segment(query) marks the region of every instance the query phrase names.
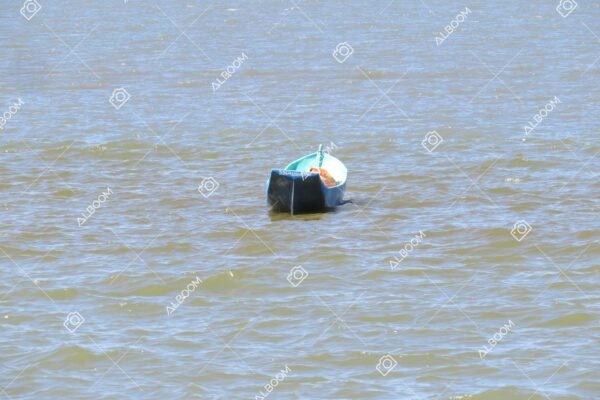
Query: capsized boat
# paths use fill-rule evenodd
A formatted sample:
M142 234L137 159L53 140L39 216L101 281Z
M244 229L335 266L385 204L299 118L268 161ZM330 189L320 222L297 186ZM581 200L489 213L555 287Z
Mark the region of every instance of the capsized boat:
M321 145L318 151L307 155L291 163L283 169L272 169L270 177L267 182L267 202L276 211L295 213L315 212L328 210L342 204L347 180L347 170L344 164L335 157L323 151Z

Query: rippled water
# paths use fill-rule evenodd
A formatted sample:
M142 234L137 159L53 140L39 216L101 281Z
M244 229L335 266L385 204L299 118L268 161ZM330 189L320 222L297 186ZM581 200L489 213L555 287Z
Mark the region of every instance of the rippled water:
M598 154L600 75L600 5L581 1L574 11L562 18L553 1L447 2L439 0L376 2L242 2L40 1L42 9L28 20L20 14L21 2L4 5L0 26L0 113L6 117L0 133L0 321L0 394L8 399L58 398L347 399L593 399L600 394L598 300L600 261ZM293 216L268 212L264 186L269 171L316 149L319 143L328 144L349 169L347 198L354 200L331 213ZM431 153L421 145L426 133L435 131L443 140ZM552 109L527 135L524 127L554 98ZM340 63L331 54L344 41L354 52ZM438 46L435 41L449 24L452 32Z

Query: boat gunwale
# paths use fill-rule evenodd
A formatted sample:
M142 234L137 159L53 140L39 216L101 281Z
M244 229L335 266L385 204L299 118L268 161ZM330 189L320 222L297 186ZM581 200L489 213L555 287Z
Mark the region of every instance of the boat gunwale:
M335 189L346 184L347 180L347 168L343 162L336 157L328 153L325 153L330 157L337 161L343 166L346 172L343 182L342 180L338 185L328 187L328 186L324 184L322 180L321 181L322 186L326 189L330 190ZM296 164L305 159L310 157L314 157L318 156L319 152L311 153L289 163L283 170L302 172L297 170L289 169L290 165ZM316 172L314 173L308 173L311 174L317 174Z

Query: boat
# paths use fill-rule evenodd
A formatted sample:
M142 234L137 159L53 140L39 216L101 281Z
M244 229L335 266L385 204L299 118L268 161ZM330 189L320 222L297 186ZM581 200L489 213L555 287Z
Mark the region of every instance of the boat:
M296 213L318 212L330 210L344 203L343 198L346 186L347 176L347 170L344 164L334 156L324 151L321 145L317 151L292 162L283 169L272 169L271 174L267 182L267 201L274 211Z

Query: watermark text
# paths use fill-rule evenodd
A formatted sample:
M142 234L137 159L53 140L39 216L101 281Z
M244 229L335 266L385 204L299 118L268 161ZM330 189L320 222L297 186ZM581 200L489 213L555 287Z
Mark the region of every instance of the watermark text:
M213 93L217 91L228 79L232 77L248 58L248 56L242 51L241 55L236 58L232 63L232 64L226 67L212 84Z
M419 231L419 233L412 238L410 242L406 243L403 247L399 252L400 258L398 256L394 256L394 258L389 261L392 272L422 241L422 239L426 237L426 235L423 231Z
M87 207L85 211L81 213L81 217L78 217L77 220L78 226L81 227L86 223L89 218L95 214L96 210L100 208L102 204L108 200L113 193L112 188L108 187L105 192L101 193L96 200L95 200Z

